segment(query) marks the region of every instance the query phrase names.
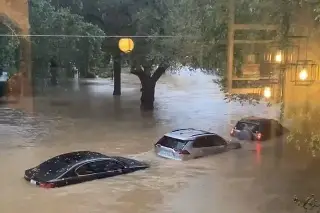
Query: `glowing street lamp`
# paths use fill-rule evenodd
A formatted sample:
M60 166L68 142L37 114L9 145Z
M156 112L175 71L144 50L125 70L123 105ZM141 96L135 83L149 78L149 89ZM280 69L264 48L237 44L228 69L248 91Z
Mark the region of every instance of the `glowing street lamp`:
M299 75L299 79L303 81L305 81L308 77L308 73L306 69L304 68L300 71Z
M121 38L119 41L118 46L121 51L125 53L130 53L134 48L134 43L132 39L130 38Z
M265 98L270 98L272 94L271 89L270 87L265 87L264 89L264 93L263 94Z
M281 63L282 61L282 52L281 51L277 51L277 54L275 56L275 60L277 63Z

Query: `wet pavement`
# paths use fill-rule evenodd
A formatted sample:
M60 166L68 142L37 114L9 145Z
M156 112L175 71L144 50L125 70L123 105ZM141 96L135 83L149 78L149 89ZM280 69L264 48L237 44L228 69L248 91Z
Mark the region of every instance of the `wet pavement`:
M318 159L312 159L304 154L295 152L280 139L268 142L259 147L256 143L244 144L243 149L185 162L178 162L157 158L152 151L153 144L165 133L175 128L194 127L216 132L227 138L232 125L242 116L255 115L277 118L279 114L277 107L268 107L264 104L253 106L234 103L225 103L222 94L212 80L213 76L184 71L177 75L165 74L157 84L155 109L154 113L141 113L139 108L140 84L135 76L123 74L123 95L116 98L112 97L112 82L108 80L90 80L76 84L67 89L59 88L54 95L48 94L36 98L34 102L36 114L32 115L4 107L0 108L0 167L5 175L1 176L0 186L1 190L0 199L1 213L34 212L74 212L83 213L94 212L123 213L128 212L151 213L179 212L190 213L235 212L239 213L304 212L293 204L292 199L294 194L305 196L312 193L320 192L318 165ZM64 152L78 150L90 150L115 155L130 156L137 159L148 161L152 166L149 170L141 171L132 174L49 190L44 190L30 185L23 180L23 171L46 159Z

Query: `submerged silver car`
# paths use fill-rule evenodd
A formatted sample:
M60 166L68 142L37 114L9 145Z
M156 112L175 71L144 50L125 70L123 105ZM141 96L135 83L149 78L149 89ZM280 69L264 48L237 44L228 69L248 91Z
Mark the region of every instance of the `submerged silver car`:
M158 156L171 159L178 160L185 160L197 158L219 153L227 151L230 149L236 149L241 148L241 144L236 142L229 143L224 139L218 135L213 133L201 130L191 128L186 129L178 129L164 135L155 145L155 151Z

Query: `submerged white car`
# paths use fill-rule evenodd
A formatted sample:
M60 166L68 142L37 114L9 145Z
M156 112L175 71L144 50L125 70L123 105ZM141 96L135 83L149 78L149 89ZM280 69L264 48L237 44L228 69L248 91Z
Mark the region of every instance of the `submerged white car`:
M157 155L161 157L166 158L177 160L187 160L202 157L219 153L227 151L231 149L237 149L241 148L241 144L238 142L228 142L220 136L214 133L206 131L190 128L185 129L178 129L164 135L155 145L155 151Z

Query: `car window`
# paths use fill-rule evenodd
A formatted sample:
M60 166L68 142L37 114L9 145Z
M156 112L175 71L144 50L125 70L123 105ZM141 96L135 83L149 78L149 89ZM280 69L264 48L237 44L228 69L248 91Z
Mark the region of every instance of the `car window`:
M209 147L214 146L214 142L211 140L210 139L208 136L203 136L205 137L200 137L195 140L193 144L193 147L196 148Z
M180 150L184 148L184 146L190 141L180 140L178 139L165 136L163 137L156 143L159 144L162 146L174 149L178 149Z
M100 173L104 172L111 171L124 168L123 167L123 166L115 161L111 160L104 160L102 161L98 161L85 164L76 169L76 174L79 175L84 175Z
M67 163L60 161L55 157L55 158L50 159L42 163L36 167L34 168L37 179L38 178L44 181L46 181L54 179L58 177L68 170L70 166Z
M259 125L254 123L246 122L238 122L236 126L236 129L239 130L249 129L251 132L255 132L259 131Z
M36 177L44 181L52 180L53 179L57 178L66 172L76 163L84 159L88 154L99 157L105 157L98 153L89 152L83 151L85 152L79 152L67 153L53 157L42 163L34 168L35 170Z
M213 142L213 146L219 146L226 145L226 141L224 139L219 136L215 135L207 137L209 138L209 140Z
M76 177L77 176L73 168L72 170L71 170L67 172L61 177L58 179L62 179Z

